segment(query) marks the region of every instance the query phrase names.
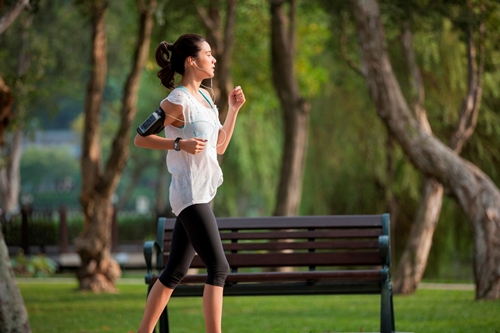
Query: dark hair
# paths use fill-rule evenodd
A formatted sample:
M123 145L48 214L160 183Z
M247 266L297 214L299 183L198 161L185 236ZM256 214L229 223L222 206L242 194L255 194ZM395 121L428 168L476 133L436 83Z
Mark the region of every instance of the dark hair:
M175 73L184 74L185 69L184 64L187 57L197 57L199 52L201 51L201 43L206 40L202 36L194 34L185 34L180 36L174 44L169 43L162 41L157 48L155 55L156 61L161 68L157 75L160 79L162 85L171 90L175 88L174 79Z

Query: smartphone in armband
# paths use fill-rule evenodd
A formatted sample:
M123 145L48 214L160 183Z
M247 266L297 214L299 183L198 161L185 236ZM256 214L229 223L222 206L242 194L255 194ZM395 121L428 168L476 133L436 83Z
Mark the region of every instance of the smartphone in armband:
M137 129L137 133L142 136L148 136L153 134L157 134L164 129L165 113L163 109L160 107L150 115Z

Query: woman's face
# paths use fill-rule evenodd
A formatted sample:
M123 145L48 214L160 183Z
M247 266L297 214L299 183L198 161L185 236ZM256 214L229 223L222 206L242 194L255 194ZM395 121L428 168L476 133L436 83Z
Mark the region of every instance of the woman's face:
M198 54L197 58L195 58L195 64L198 69L203 71L211 77L214 77L216 59L213 57L210 46L206 41L204 41L200 44L201 49Z

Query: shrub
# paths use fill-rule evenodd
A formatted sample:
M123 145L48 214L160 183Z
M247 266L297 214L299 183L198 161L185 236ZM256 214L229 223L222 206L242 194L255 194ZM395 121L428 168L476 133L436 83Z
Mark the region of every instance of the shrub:
M28 222L28 228L27 232L28 242L29 245L39 246L52 245L57 244L58 238L58 224L50 220L38 220L35 222ZM19 218L8 223L3 224L3 231L6 243L11 246L22 246L21 233L21 221Z
M56 262L50 258L46 257L42 254L28 257L24 255L21 251L16 257L11 259L11 264L15 274L28 277L42 277L54 275L57 270L58 266Z

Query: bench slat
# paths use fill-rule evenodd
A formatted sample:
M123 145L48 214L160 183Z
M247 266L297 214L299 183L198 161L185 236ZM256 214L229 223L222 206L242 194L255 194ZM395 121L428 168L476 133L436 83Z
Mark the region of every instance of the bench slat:
M335 239L340 238L372 238L380 236L382 233L380 227L379 229L353 230L346 229L346 230L338 229L340 230L325 230L303 231L292 230L286 231L274 231L248 232L243 231L237 232L221 232L220 235L222 240L261 240L263 239L268 240L291 239L308 239L312 238L317 239L327 239L331 238ZM164 239L169 242L172 238L172 232L166 232Z
M294 272L288 272L284 273L276 272L248 273L230 273L226 279L227 283L269 282L288 281L288 282L309 281L309 283L313 283L316 281L338 280L361 281L380 281L380 271L376 270L370 270L348 271L343 270L341 271L328 271ZM202 274L198 274L194 275L189 275L185 277L187 283L204 283L206 279L206 275Z
M278 272L239 273L230 273L226 279L226 284L237 283L272 282L292 282L307 281L311 284L321 281L380 281L381 278L379 270L361 270L353 271L339 270L337 271L318 271L296 272L288 272L284 273ZM187 276L183 279L183 283L205 283L206 279L206 274L192 274ZM157 280L157 275L152 278Z
M330 216L279 216L251 218L217 218L217 222L220 230L230 230L236 226L239 229L281 229L285 226L288 228L324 228L328 227L359 228L382 227L382 215L350 215L346 216L340 215L332 215ZM165 225L165 229L172 229L176 219L171 218L166 220Z
M248 284L241 284L227 285L224 289L224 296L248 296L250 291L252 296L269 296L276 295L280 296L287 295L315 295L319 294L326 295L332 295L373 294L381 294L382 287L380 281L367 281L351 282L347 281L343 283L339 282L329 283L318 283L310 284L306 282L287 282ZM183 297L190 297L202 295L203 290L203 285L198 284L196 285L179 285L174 292L174 296Z
M223 247L225 251L251 251L274 250L276 251L281 250L286 250L290 249L295 250L331 250L368 249L379 249L378 239L374 241L348 241L328 242L324 241L312 242L266 242L244 243L223 243ZM166 243L166 247L170 248L170 243ZM168 256L168 252L164 254Z
M226 251L233 251L244 250L248 251L269 250L283 250L287 249L302 250L311 250L334 249L378 249L378 241L339 241L334 243L324 241L312 242L306 241L308 242L270 242L248 243L223 243L223 246Z
M232 268L241 267L275 267L292 266L296 267L303 266L360 266L381 265L381 259L378 252L371 252L365 251L363 252L313 253L276 253L254 254L238 253L240 254L226 254L227 260ZM198 256L195 256L191 265L194 268L205 268L204 264Z
M225 233L223 231L220 235L222 240L241 240L276 239L307 239L312 238L316 239L341 238L364 238L377 237L381 235L381 229L351 230L332 230L329 229L325 230L301 231L294 230L284 231L245 232L233 232Z

